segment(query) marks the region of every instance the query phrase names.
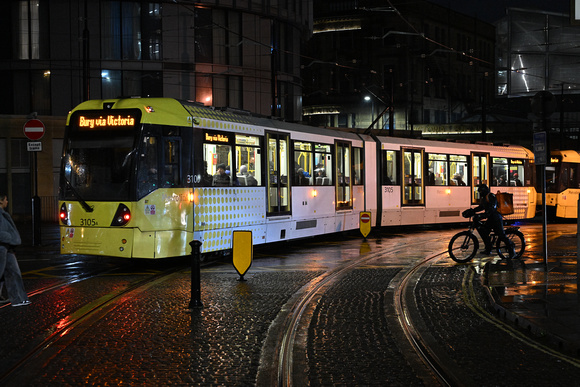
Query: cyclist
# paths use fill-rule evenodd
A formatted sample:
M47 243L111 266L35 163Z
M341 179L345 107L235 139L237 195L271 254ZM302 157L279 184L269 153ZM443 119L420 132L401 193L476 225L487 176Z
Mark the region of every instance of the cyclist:
M482 219L487 219L477 230L485 245L484 254L489 255L492 249L490 236L489 235L492 229L501 241L502 239L507 246L509 259L515 258L516 256L512 242L506 236L503 224L503 217L497 210L498 205L496 196L492 193L486 184L478 184L478 191L480 195L480 203L477 207L468 209L462 213L463 217L468 218L477 214L477 212L484 211L483 214L479 215Z

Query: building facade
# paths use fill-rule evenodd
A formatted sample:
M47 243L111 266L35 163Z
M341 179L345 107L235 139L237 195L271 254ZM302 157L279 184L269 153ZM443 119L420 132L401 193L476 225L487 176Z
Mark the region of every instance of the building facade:
M0 25L4 38L4 49L0 53L0 68L4 76L0 79L0 190L6 190L11 198L11 211L17 215L29 213L31 193L36 185L44 207L52 208L57 192L57 178L66 114L83 100L137 96L166 97L196 101L210 106L235 108L292 121L300 121L302 113L302 91L300 71L300 56L302 44L310 34L312 23L312 0L259 0L168 1L70 0L6 0L0 15ZM34 156L27 151L23 125L33 116L46 123L46 135L42 138L43 150ZM34 157L42 160L37 171L32 171ZM45 213L44 220L56 216ZM37 183L32 177L37 172L39 176Z
M425 1L398 1L394 7L389 3L374 0L358 1L343 1L320 0L315 3L313 37L308 45L310 58L303 59L304 93L304 118L312 123L329 126L384 129L412 132L420 125L449 124L473 113L487 101L491 101L494 93L493 84L495 26Z
M517 8L508 8L505 17L495 23L497 32L496 61L496 99L498 103L511 109L526 112L529 118L534 124L534 130L544 130L549 131L552 149L580 149L580 83L577 76L580 71L580 48L577 43L580 36L580 26L571 24L570 15ZM549 99L543 108L538 101L539 94L546 93ZM537 110L546 109L547 116L543 117Z

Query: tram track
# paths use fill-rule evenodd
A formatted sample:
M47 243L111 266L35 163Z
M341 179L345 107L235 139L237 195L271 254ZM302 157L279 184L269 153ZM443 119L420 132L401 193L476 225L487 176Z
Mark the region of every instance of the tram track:
M277 356L277 386L288 386L299 385L307 381L301 379L304 375L298 376L294 368L294 350L303 316L311 306L327 289L332 286L342 277L349 272L354 270L386 255L400 253L409 247L405 245L369 254L358 260L349 262L342 266L323 274L306 286L301 297L295 301L292 310L283 323L284 329ZM444 253L440 253L423 260L409 268L403 269L404 273L395 291L396 297L397 313L400 317L400 324L406 332L406 337L410 342L414 343L413 348L431 370L442 385L453 385L446 381L451 378L427 346L418 335L408 317L407 306L403 299L407 296L406 289L410 289L413 277L420 269L434 260L441 257ZM424 244L433 243L433 241L426 241L419 243L414 242L414 247Z
M106 316L116 306L139 293L163 281L186 268L186 266L177 266L133 282L123 289L108 293L61 318L46 330L46 335L39 337L27 345L24 355L0 375L0 385L7 386L27 385L27 379L33 376L38 368L38 364L43 364L47 362L94 324ZM78 279L65 282L37 290L37 292L46 292L67 286L82 280ZM104 271L98 274L93 274L82 279L86 280L116 270L117 268Z
M397 275L388 283L387 297L392 304L386 305L387 322L390 330L396 331L393 336L402 353L423 383L430 385L451 386L466 385L477 383L471 370L465 369L457 362L456 355L449 353L449 349L433 332L429 322L420 314L416 292L416 288L423 274L437 263L448 258L447 252L443 251L426 257L401 268ZM321 275L304 287L297 298L292 301L292 306L281 324L283 333L278 333L279 341L275 384L282 386L301 385L308 382L308 376L302 367L305 355L300 352L306 351L304 342L310 340L305 327L310 324L308 318L320 302L321 298L335 286L339 286L339 280L350 272L369 264L382 257L399 253L408 247L403 246L372 253L356 261L352 261ZM542 345L528 335L522 334L518 328L511 326L489 312L479 301L474 288L475 270L465 265L460 265L468 270L459 270L464 281L457 290L461 293L466 308L491 326L489 329L495 329L506 333L521 342L522 348L530 347L578 368L578 360L561 354ZM414 247L434 241L414 243ZM266 380L263 376L258 378L259 383ZM269 383L274 384L273 377ZM450 263L454 267L458 265Z
M438 383L445 386L461 385L461 383L450 369L446 366L446 362L440 358L441 354L434 350L428 343L431 340L427 340L418 332L421 332L410 313L411 308L416 309L408 304L414 304L413 290L423 271L433 262L441 258L446 252L442 252L428 257L420 261L406 271L405 271L395 287L394 296L394 305L398 318L398 322L406 338L414 350L414 352L431 373Z
M37 287L28 292L29 299L30 298L41 295L53 291L69 286L73 284L99 277L100 276L112 274L125 268L122 266L115 266L110 268L93 270L89 272L84 272L81 274L69 275L60 280L57 280L53 283ZM51 267L52 270L58 270L61 268L67 268L83 262L70 262L63 264ZM0 309L10 307L10 304L0 305Z

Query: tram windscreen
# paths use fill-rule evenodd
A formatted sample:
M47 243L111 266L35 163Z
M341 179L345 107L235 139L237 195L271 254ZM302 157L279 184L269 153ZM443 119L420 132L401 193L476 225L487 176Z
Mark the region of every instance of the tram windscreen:
M132 171L134 166L136 135L135 124L131 127L95 127L88 129L76 124L77 120L71 119L71 124L68 129L64 147L64 155L62 161L60 199L92 201L91 200L110 201L131 200L131 193Z
M131 168L133 164L134 146L134 136L121 135L109 136L102 132L102 136L77 136L70 138L65 150L62 175L65 180L61 186L61 195L65 194L63 199L104 200L116 201L121 200L129 200L130 194Z

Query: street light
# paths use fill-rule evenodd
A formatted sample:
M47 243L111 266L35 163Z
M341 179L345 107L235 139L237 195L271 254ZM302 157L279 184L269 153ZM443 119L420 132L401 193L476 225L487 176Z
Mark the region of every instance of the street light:
M374 101L371 97L371 96L366 95L364 98L365 101L368 102L370 101L371 103L371 111L370 118L371 124L368 128L373 129L375 122L373 116L374 118Z

